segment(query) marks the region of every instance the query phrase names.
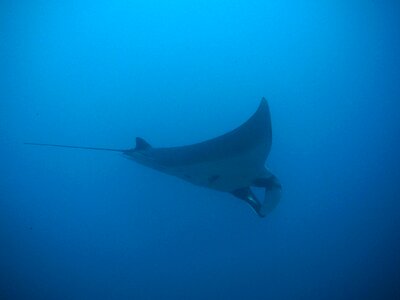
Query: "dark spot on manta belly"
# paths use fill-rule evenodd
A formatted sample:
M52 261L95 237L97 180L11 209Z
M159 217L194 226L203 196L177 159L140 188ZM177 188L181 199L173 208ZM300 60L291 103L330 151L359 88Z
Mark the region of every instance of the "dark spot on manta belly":
M209 184L213 184L214 182L220 178L220 176L218 175L212 175L214 176L210 176L208 179Z

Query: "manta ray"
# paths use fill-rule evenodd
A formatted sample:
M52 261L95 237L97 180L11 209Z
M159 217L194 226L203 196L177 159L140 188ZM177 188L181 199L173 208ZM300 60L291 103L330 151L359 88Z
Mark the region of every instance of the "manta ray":
M128 158L138 163L166 174L172 175L196 185L223 192L227 192L249 204L260 217L266 216L279 202L281 194L281 185L279 181L264 165L270 151L272 142L272 132L270 112L266 99L262 98L257 110L249 119L240 126L233 130L220 136L198 143L184 146L157 148L152 146L141 137L136 137L136 147L128 149L118 149L37 143L24 143L34 145L93 150L113 151L121 153ZM258 199L252 190L252 187L265 188L265 195L263 203Z

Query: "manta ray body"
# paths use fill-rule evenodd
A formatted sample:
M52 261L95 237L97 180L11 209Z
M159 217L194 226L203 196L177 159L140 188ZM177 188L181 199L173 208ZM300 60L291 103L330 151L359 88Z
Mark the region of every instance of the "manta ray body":
M175 176L196 185L224 192L230 193L236 197L243 200L249 204L259 216L263 217L271 211L276 206L280 199L281 185L278 180L264 165L271 148L272 138L272 131L270 113L267 101L263 97L257 110L247 121L237 128L221 136L195 144L177 147L159 148L153 147L142 138L136 137L136 147L131 149L116 149L74 146L53 144L27 143L33 145L50 146L94 150L117 151L138 163L167 174ZM250 187L265 188L265 201L260 202Z

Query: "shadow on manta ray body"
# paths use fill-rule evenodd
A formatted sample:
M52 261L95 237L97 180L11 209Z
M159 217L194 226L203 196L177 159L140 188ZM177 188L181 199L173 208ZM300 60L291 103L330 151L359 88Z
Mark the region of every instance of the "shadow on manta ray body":
M237 128L221 136L195 144L177 147L159 148L153 147L143 139L139 137L136 138L136 147L131 149L117 149L34 143L25 143L31 145L50 146L57 147L120 152L128 158L136 162L164 173L178 177L193 184L220 191L229 193L249 204L260 217L264 217L274 209L281 197L281 185L279 181L265 166L265 162L268 156L272 142L272 131L270 113L267 101L263 97L257 110L247 121ZM265 196L264 201L260 202L252 191L251 187L265 188Z

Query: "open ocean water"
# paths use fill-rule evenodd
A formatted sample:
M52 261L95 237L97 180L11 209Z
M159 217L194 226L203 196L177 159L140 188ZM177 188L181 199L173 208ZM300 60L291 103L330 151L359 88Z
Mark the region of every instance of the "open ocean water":
M400 296L400 2L340 0L189 1L135 0L97 1L3 0L0 9L0 299L396 299ZM120 153L28 146L23 142L38 142L114 148L132 148L138 135L157 147L185 145L213 138L239 126L253 114L263 96L268 99L272 116L273 142L267 165L281 181L283 188L282 199L277 208L265 218L260 218L243 202L228 194L202 188L144 167L126 159Z

